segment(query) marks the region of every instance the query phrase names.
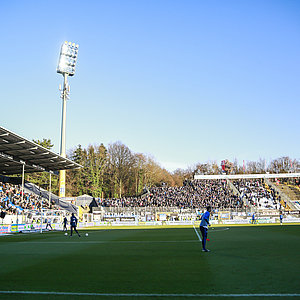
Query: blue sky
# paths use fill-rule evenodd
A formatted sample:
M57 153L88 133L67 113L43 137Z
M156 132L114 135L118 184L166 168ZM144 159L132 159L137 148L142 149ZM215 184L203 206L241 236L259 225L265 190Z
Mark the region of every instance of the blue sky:
M11 1L1 0L0 4L1 64L0 82L1 120L0 125L29 139L50 138L54 144L54 152L60 152L61 103L58 87L63 78L56 71L60 47L65 40L80 44L75 77L69 78L71 92L67 107L67 150L81 144L84 148L90 144L108 144L117 141L123 142L134 152L150 154L165 168L172 170L178 167L185 168L199 162L237 158L239 162L263 159L269 160L285 155L299 159L300 140L299 136L300 118L300 2L296 0L268 1L259 0L231 1L154 0L52 1Z

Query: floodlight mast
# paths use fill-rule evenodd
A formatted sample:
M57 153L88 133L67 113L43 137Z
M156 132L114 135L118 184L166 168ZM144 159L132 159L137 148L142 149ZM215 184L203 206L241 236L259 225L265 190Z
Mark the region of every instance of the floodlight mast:
M60 87L62 102L62 114L61 133L61 137L60 154L62 157L66 157L66 103L69 98L70 87L67 80L68 76L73 76L75 73L75 67L77 58L78 50L78 45L75 45L75 43L65 41L61 48L58 66L57 68L57 72L63 75L64 79L63 88ZM59 178L59 197L65 197L65 184L66 174L65 170L61 170Z

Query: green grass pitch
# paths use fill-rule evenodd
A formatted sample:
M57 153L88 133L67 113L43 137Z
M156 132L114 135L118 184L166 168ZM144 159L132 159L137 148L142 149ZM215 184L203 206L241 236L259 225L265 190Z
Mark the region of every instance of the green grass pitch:
M166 299L203 298L215 299L260 298L284 299L287 297L300 298L300 226L258 226L254 225L246 227L217 227L209 230L207 247L212 252L203 254L200 242L194 228L82 230L80 238L75 235L71 238L60 232L54 232L27 234L18 234L0 237L0 255L1 259L0 276L0 299ZM89 236L84 236L87 231Z

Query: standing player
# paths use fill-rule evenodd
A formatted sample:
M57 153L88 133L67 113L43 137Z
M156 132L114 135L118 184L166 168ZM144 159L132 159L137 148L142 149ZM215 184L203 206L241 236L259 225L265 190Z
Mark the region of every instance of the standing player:
M49 226L50 229L48 230L53 230L52 226L51 225L51 220L52 219L48 218L46 228L47 230Z
M252 224L255 224L256 223L255 214L256 213L253 213L252 218Z
M72 215L70 219L70 223L71 231L70 236L72 236L73 230L74 228L74 230L78 235L80 238L80 235L77 230L76 228L77 224L77 219L74 214L73 212Z
M284 224L283 223L283 214L280 210L280 225Z
M66 216L65 216L63 220L63 226L64 224L63 231L67 231L67 224L68 222Z
M200 224L200 229L202 236L202 247L203 247L202 251L205 252L210 252L210 250L206 249L206 244L207 236L208 226L210 226L209 219L211 210L211 206L207 206L207 210L202 216Z

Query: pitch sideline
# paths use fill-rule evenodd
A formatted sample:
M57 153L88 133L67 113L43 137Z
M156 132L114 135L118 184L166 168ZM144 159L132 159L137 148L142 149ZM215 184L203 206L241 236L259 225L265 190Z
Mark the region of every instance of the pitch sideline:
M202 242L202 240L197 230L193 224L194 231L196 232L196 233L200 242Z
M0 291L0 295L3 294L10 294L33 295L37 295L70 296L81 296L88 297L86 296L113 297L187 297L202 297L200 298L207 297L219 297L223 298L230 297L299 297L300 295L296 293L284 294L262 294L264 293L256 294L199 294L154 294L132 293L94 293L72 292L58 292L36 291Z
M124 225L120 226L115 226L110 225L106 226L102 226L84 227L80 227L77 229L82 230L107 230L138 229L136 230L145 229L143 230L152 229L178 229L193 228L195 225L145 225L128 226ZM280 223L271 223L247 224L230 224L222 223L220 224L212 224L213 228L220 227L249 227L268 226L280 226ZM292 223L283 223L283 226L295 226L300 225L299 221L294 223L290 222ZM200 225L198 224L196 225L196 226Z

